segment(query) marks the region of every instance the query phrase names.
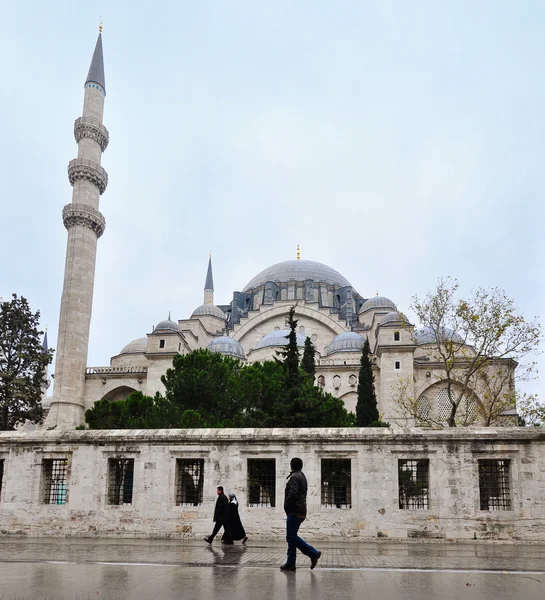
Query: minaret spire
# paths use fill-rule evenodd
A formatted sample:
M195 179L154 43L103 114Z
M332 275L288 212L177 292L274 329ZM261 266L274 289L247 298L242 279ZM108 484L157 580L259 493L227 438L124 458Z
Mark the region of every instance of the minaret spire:
M47 428L74 428L82 423L84 411L84 391L93 296L97 243L105 228L105 219L99 211L100 196L104 193L108 182L107 174L100 164L102 153L108 145L109 133L102 123L105 95L105 82L101 30L98 37L84 88L83 115L75 121L74 134L78 147L78 156L68 165L68 178L73 187L72 202L63 208L63 221L68 233L63 290L58 330L54 393L53 399L46 423Z
M210 252L207 272L204 289L204 304L213 304L213 298L214 288L212 271L211 254Z

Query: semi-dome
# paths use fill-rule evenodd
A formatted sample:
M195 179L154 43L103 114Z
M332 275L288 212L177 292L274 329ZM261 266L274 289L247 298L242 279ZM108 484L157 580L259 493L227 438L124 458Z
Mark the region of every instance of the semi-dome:
M144 353L147 348L147 344L148 340L146 336L132 341L128 344L121 350L120 354L127 354Z
M240 343L232 338L226 336L214 339L208 346L208 348L211 352L215 352L231 356L238 358L243 359L245 358L244 351Z
M288 343L287 335L288 336L290 332L287 328L283 330L276 330L266 335L260 340L258 342L255 347L256 350L262 348L274 346L286 346ZM305 336L300 333L296 333L297 345L302 347L305 343Z
M154 331L165 330L169 330L178 332L179 330L178 324L169 318L158 323L156 326Z
M364 338L359 334L355 332L344 332L333 339L331 343L326 349L326 355L330 355L339 352L361 352L365 342Z
M425 327L414 332L415 343L420 345L436 343L436 337L435 333L431 327ZM464 341L462 337L451 329L445 327L442 331L441 337L444 339L449 339L457 343L463 343Z
M385 297L381 296L375 296L365 301L361 308L359 312L361 314L369 310L374 309L387 309L391 311L396 311L397 308L393 301Z
M281 283L285 283L289 281L299 281L312 280L316 282L323 282L334 286L343 287L352 286L340 273L330 267L318 262L306 260L289 260L272 265L262 271L251 280L243 289L244 292L258 287L269 281Z
M200 306L195 309L190 317L207 316L213 316L225 320L226 317L224 312L220 308L215 305L211 303L207 303Z

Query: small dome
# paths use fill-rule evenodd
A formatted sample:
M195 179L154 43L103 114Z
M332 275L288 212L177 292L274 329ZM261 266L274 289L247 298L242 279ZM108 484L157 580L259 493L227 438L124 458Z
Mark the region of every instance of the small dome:
M286 346L288 342L287 336L288 336L290 332L287 328L282 330L276 330L266 335L260 340L258 342L255 347L256 350L262 348L274 346ZM297 345L301 347L304 346L306 337L300 333L296 333Z
M158 323L154 331L165 330L169 330L178 332L179 330L178 324L169 318Z
M236 358L243 359L245 358L244 351L240 343L232 338L226 336L214 339L208 346L208 350L212 352L217 352L226 355L232 356Z
M415 343L421 345L427 344L436 343L436 337L434 331L429 327L425 327L417 331L416 331L414 335ZM442 336L446 339L450 339L457 343L463 343L464 341L462 337L458 334L452 330L448 328L443 328Z
M406 317L405 317L400 313L396 311L392 311L388 313L387 313L381 321L379 325L383 325L389 323L403 322L407 322Z
M335 337L326 349L326 355L330 355L339 352L361 352L365 342L364 338L360 334L353 332L345 332Z
M213 316L220 319L225 320L226 316L224 312L218 307L211 303L207 303L209 304L204 304L196 308L192 313L191 317L204 316Z
M375 296L365 301L360 310L359 315L372 309L386 309L395 311L397 310L396 306L393 301L385 297L381 296Z
M147 348L147 344L148 340L146 336L132 341L128 344L121 350L120 354L127 354L144 353Z

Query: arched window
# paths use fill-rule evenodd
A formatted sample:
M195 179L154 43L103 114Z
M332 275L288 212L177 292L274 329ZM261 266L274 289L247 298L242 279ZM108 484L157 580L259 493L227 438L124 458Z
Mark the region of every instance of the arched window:
M350 386L354 387L356 385L357 381L357 377L353 374L352 373L349 377L349 382Z
M420 396L417 402L416 409L417 415L417 420L421 422L425 422L429 419L431 411L431 405L429 399L425 396Z
M341 386L341 378L339 375L335 375L333 378L333 386L335 389L339 389Z
M318 386L323 388L324 386L325 388L325 377L322 375L321 374L318 378L317 383L318 381Z
M442 422L447 421L450 417L452 410L452 403L449 396L448 390L446 388L439 391L437 397L437 410L438 420Z

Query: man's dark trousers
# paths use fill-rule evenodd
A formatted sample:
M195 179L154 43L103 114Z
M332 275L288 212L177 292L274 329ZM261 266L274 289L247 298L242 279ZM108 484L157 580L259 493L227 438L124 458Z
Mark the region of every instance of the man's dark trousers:
M296 551L298 549L305 555L311 558L316 557L320 552L310 545L298 535L298 530L305 519L292 515L288 515L286 522L286 540L288 544L287 559L286 564L293 567L296 567Z
M223 525L225 535L226 537L226 541L229 541L231 538L230 528L228 523L221 521L216 521L214 527L213 531L209 538L210 542L213 540Z

